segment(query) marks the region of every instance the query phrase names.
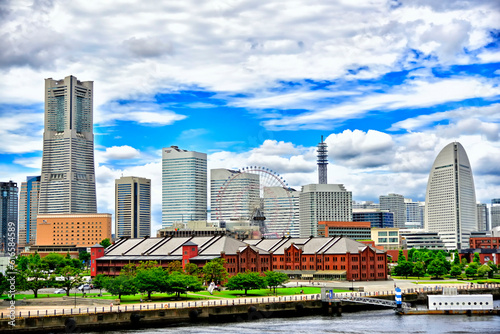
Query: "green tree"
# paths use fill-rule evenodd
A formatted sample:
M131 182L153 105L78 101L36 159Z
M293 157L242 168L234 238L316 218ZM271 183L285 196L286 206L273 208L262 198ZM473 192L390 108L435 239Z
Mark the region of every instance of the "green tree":
M10 284L8 280L7 282L7 277L5 277L1 272L0 274L0 296L4 294L4 292L6 292L10 290Z
M467 267L468 263L466 258L462 258L461 260L461 264L462 268L463 268Z
M57 270L57 273L63 277L63 281L59 281L57 284L66 291L66 295L69 296L70 290L77 287L83 283L83 279L81 275L81 270L77 268L70 266L66 266Z
M109 247L111 244L110 240L108 239L110 238L106 238L102 240L99 244L105 248Z
M105 289L108 282L109 278L108 276L101 274L97 274L92 281L93 286L98 289L100 290L100 294L102 294L102 289Z
M228 273L224 266L226 262L225 259L218 258L208 262L204 265L202 270L204 278L208 285L209 282L220 283L224 281L228 277Z
M186 265L185 263L184 271L186 274L199 277L201 273L201 270L199 266L193 263L187 263Z
M417 250L418 249L412 248L408 250L408 261L415 262L417 262L417 260L414 260L415 252L416 254Z
M460 265L460 258L458 250L455 250L454 253L453 265Z
M246 296L248 290L257 289L261 289L266 287L266 281L264 277L259 275L259 273L253 272L248 272L244 273L239 273L236 275L229 278L227 284L226 282L226 287L230 290L244 290Z
M79 260L85 263L85 265L88 269L89 263L90 265L91 254L86 251L83 251L79 253Z
M29 290L33 291L34 298L38 298L38 290L39 290L49 285L49 281L48 280L49 276L48 271L48 266L43 264L39 261L35 262L29 264L27 269L21 272L20 274L26 277L24 284L23 290Z
M444 275L448 272L443 262L445 262L444 261L440 259L436 259L432 261L431 261L427 267L427 273L436 278L442 275Z
M120 272L120 275L125 275L130 277L134 277L135 276L137 271L137 267L136 264L132 263L130 263L123 266Z
M477 273L479 277L484 277L485 275L489 275L489 274L492 270L490 266L486 264L482 265L477 269Z
M159 292L166 291L166 283L168 275L163 269L159 267L154 268L138 270L135 277L135 284L140 292L146 292L148 296L147 299L151 301L151 296L152 292Z
M41 261L47 264L49 268L49 270L56 270L56 269L64 267L64 265L65 259L63 255L56 253L50 253L44 257Z
M498 267L494 262L490 260L487 264L488 264L488 265L492 270L488 273L488 277L491 278L493 278L495 272L496 273L498 271Z
M157 261L153 261L150 260L146 261L140 261L138 265L136 266L138 271L139 270L152 269L157 267L159 266Z
M394 274L397 276L405 276L407 279L408 275L412 274L413 268L413 263L412 263L408 261L401 261L400 263L398 259L398 264L394 269Z
M181 293L185 293L188 291L192 291L194 292L203 290L202 284L198 278L194 276L189 275L179 272L173 272L172 274L168 275L168 279L166 281L166 291L169 293L175 293L178 299Z
M460 264L455 264L457 265L453 265L450 270L450 275L454 277L456 277L462 274L462 268Z
M29 262L28 256L19 256L16 261L16 268L21 271L23 271L27 269Z
M168 264L165 269L169 274L176 272L183 273L183 270L181 261L173 261L169 263Z
M479 267L478 263L474 262L473 262L469 264L465 270L465 273L467 277L472 277L476 275L477 273L478 267Z
M265 278L265 280L267 285L270 289L274 289L274 293L276 293L276 288L281 285L285 283L289 280L288 276L284 273L273 271L266 271Z
M424 263L420 261L415 263L414 262L412 273L415 276L419 279L420 279L420 277L424 276L426 272Z
M128 275L123 275L121 274L117 276L108 280L106 286L106 290L113 295L118 297L121 301L121 296L126 295L134 295L138 292L138 288L135 284L135 278Z
M399 264L403 262L407 261L406 256L405 258L404 253L402 249L400 249L398 253L398 258L397 263Z
M473 258L473 262L474 262L478 264L480 264L480 256L478 252L475 252Z

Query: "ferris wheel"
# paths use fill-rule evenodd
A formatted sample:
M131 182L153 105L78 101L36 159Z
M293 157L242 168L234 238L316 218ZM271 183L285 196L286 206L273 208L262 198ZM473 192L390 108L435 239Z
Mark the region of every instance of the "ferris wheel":
M250 220L255 224L259 224L261 235L268 237L279 237L289 235L289 229L293 214L293 205L291 192L285 180L279 174L268 168L256 166L249 166L234 171L229 175L220 188L217 193L215 212L216 219L221 220L232 220L237 219Z

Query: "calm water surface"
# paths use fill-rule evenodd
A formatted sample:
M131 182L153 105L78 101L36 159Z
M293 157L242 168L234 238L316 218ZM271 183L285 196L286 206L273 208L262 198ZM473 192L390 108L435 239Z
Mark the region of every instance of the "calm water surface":
M356 333L450 333L454 334L469 333L500 334L500 316L474 316L456 315L452 316L426 315L396 316L392 310L377 310L352 313L345 313L340 317L331 317L315 316L299 318L285 318L263 319L250 322L238 322L218 324L188 325L172 327L137 330L124 330L112 333L139 334L181 333L185 334L196 333L220 333L243 334L266 333L343 333L347 334ZM494 304L499 305L498 300Z

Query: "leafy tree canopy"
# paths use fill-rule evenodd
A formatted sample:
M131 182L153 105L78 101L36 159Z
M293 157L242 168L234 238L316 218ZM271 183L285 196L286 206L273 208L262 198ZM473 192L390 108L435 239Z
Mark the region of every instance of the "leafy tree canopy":
M99 244L105 248L109 247L111 244L111 240L110 242L109 238L106 238L102 240Z
M113 295L117 296L121 301L121 296L126 295L133 295L137 293L138 289L135 283L135 279L128 275L123 275L121 274L117 276L108 280L106 286L106 290Z
M135 277L135 284L140 292L147 292L149 301L151 298L151 293L155 291L160 292L167 291L167 283L168 275L162 268L158 267L153 268L145 269L138 270Z
M230 290L244 290L245 296L248 290L257 289L261 289L266 287L266 281L264 277L259 275L259 273L253 272L248 272L244 273L239 273L236 275L229 278L227 284L226 282L226 287Z
M226 262L223 258L218 258L213 260L212 260L204 265L202 270L204 278L207 283L212 282L219 283L224 281L228 277L228 273L224 266Z
M175 293L179 297L181 293L185 293L187 291L199 291L203 290L202 284L198 278L193 276L178 272L175 272L170 275L166 281L166 289L168 293Z
M276 288L281 285L285 283L289 280L288 276L284 273L279 272L275 271L267 271L265 275L265 280L267 285L270 289L274 289L275 294L276 292Z

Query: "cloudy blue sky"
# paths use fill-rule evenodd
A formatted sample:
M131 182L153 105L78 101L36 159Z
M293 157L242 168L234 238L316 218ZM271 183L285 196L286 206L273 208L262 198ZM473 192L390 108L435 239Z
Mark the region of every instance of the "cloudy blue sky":
M446 144L458 140L466 148L473 169L478 201L487 203L500 194L500 3L496 0L469 1L399 0L286 0L158 1L2 0L0 4L0 139L0 180L22 182L27 176L40 174L43 125L44 78L61 79L69 75L94 82L94 121L98 206L100 212L114 212L114 180L124 174L151 178L153 183L153 230L161 225L161 148L172 145L209 154L209 168L227 168L263 165L279 173L294 187L317 182L315 148L323 134L329 147L329 183L343 183L357 201L377 200L380 194L398 193L414 200L424 200L428 174L434 158Z

